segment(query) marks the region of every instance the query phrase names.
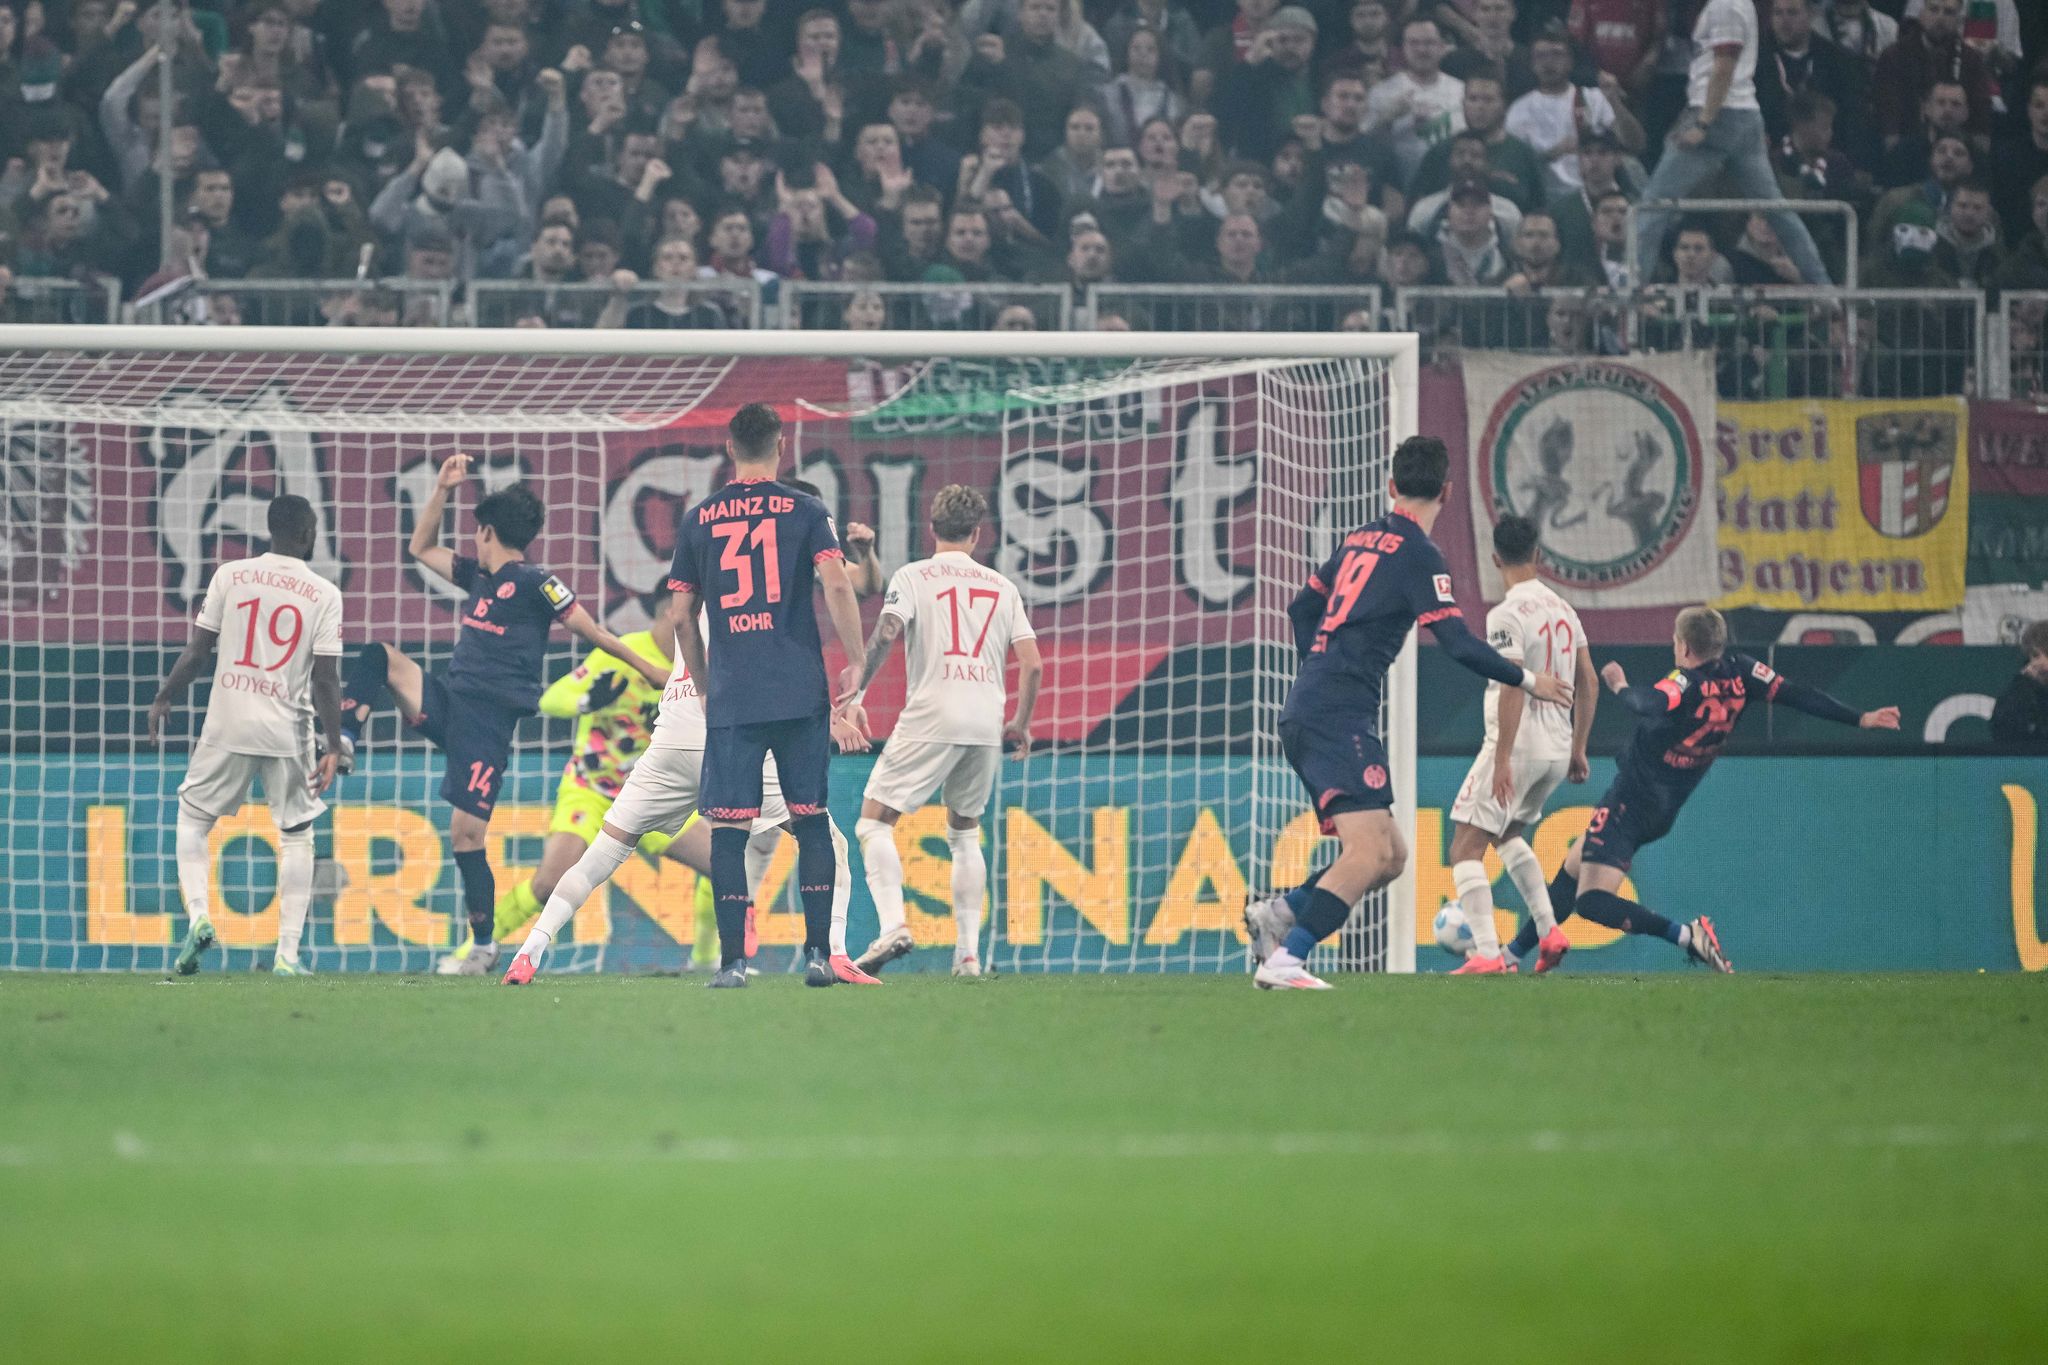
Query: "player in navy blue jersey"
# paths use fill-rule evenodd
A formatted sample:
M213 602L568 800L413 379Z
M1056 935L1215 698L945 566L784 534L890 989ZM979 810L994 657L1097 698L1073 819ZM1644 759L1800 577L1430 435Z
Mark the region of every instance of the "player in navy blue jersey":
M351 770L367 716L393 698L408 724L443 750L447 760L439 795L454 808L449 833L473 941L467 950L445 959L438 969L449 974L480 975L492 970L498 954L493 940L495 884L485 851L485 838L520 718L535 713L542 688L544 653L550 628L557 620L592 646L608 652L661 688L667 684L669 668L634 654L589 615L562 581L524 556L546 519L543 504L525 485L514 485L481 498L475 511L474 556L460 555L439 543L445 500L468 478L470 456L458 453L444 463L412 533L408 552L423 568L467 591L457 642L446 670L431 674L392 645L368 643L352 661L344 681L341 770Z
M1416 624L1428 625L1450 657L1486 678L1522 688L1545 702L1570 703L1571 683L1511 663L1467 631L1457 607L1446 562L1428 535L1450 489L1448 451L1437 438L1411 437L1396 450L1392 464L1391 513L1348 534L1288 608L1302 660L1279 723L1283 751L1307 789L1325 829L1340 839L1341 853L1302 886L1249 908L1245 917L1259 963L1254 982L1261 988L1327 989L1303 964L1316 943L1338 931L1358 898L1392 881L1404 867L1409 850L1391 814L1392 794L1387 755L1377 732L1385 674Z
M1639 849L1667 835L1685 801L1704 777L1752 700L1776 703L1825 719L1869 729L1898 730L1901 716L1896 705L1860 713L1816 689L1791 681L1756 659L1727 650L1727 625L1718 611L1700 605L1679 612L1674 629L1675 670L1654 684L1630 686L1621 665L1610 661L1602 670L1603 681L1640 720L1619 760L1617 776L1595 808L1584 837L1573 846L1550 889L1553 911L1560 922L1573 913L1620 932L1661 937L1683 949L1695 961L1724 972L1732 971L1709 916L1679 925L1619 895L1619 887ZM1536 945L1527 924L1510 949L1518 957Z
M819 987L835 984L829 941L835 861L826 801L829 730L835 697L827 681L812 589L822 588L835 634L850 659L837 689L843 699L857 690L861 641L858 608L834 526L821 500L776 481L783 447L782 421L771 407L757 403L740 408L729 423L728 450L734 465L734 479L682 516L669 585L677 594L678 645L691 676L700 680L707 728L698 810L712 827L712 875L722 963L710 985L722 988L746 985L743 943L747 892L745 853L751 823L761 812L764 758L772 752L798 847L797 871L806 927L806 982ZM701 606L709 623L708 648L698 614Z

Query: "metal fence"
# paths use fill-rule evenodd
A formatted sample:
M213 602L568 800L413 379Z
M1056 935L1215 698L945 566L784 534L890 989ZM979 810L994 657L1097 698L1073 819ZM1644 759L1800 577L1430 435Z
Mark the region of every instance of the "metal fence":
M1066 331L1075 325L1072 290L1060 284L1017 284L991 281L928 283L790 281L781 283L781 326L804 330L904 330L919 329L985 331L1001 327L1015 330Z
M466 319L471 325L488 327L543 326L553 328L618 327L647 330L685 328L758 329L763 323L763 293L759 282L749 278L719 276L680 281L648 281L623 291L607 283L550 284L531 281L478 280L469 286Z
M1089 287L1083 325L1094 326L1111 317L1120 318L1133 330L1184 331L1382 331L1379 287L1300 285L1215 286L1100 284Z
M2008 291L2000 295L1996 310L1989 320L1987 354L1987 396L2048 403L2048 291Z
M1416 288L1400 291L1394 312L1402 328L1420 333L1425 363L1450 363L1465 349L1508 349L1568 355L1613 355L1708 352L1713 354L1718 391L1723 398L1748 400L1812 397L1912 398L1985 392L1987 331L1982 294L1965 290L1898 291L1789 288L1651 288L1634 291L1570 290L1510 296L1497 289Z
M119 320L121 293L119 281L111 277L83 282L64 278L17 276L0 285L0 322L19 324L72 324L105 323Z
M407 279L369 280L341 279L220 280L187 278L169 285L136 302L132 308L134 322L217 325L445 327L457 318L454 282Z

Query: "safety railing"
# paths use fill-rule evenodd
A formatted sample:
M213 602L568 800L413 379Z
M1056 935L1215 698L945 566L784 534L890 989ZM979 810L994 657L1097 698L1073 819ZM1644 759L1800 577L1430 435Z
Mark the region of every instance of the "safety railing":
M1649 212L1665 214L1666 237L1682 217L1697 216L1715 220L1734 215L1793 213L1808 223L1808 230L1834 285L1854 289L1860 282L1858 214L1853 206L1840 200L1774 199L1705 199L1649 200L1629 206L1624 239L1634 245L1637 261L1661 262L1666 244L1655 242L1645 244L1640 238L1640 219ZM1716 221L1717 234L1731 239L1739 234L1725 231L1726 225ZM1655 274L1655 263L1645 266L1645 274ZM1815 218L1825 220L1817 226L1809 220Z
M2006 291L1999 296L1997 307L1988 320L1986 396L2048 403L2048 291Z
M677 329L687 328L756 329L762 327L764 303L760 284L751 278L719 276L677 281L646 281L622 290L609 283L544 283L527 280L479 280L470 285L466 318L472 325L490 327Z
M1383 331L1379 286L1298 285L1196 286L1165 284L1099 284L1089 287L1082 325L1098 326L1115 317L1134 330L1171 331Z
M332 279L250 279L224 280L185 278L151 292L134 303L133 318L136 323L273 326L389 326L430 327L450 325L458 316L455 282L398 278L382 280Z
M65 278L9 275L0 270L0 322L20 324L80 324L119 321L122 291L118 280L111 277L83 281Z
M781 325L802 330L907 330L922 329L980 331L999 329L1047 331L1071 330L1075 324L1072 290L1060 284L1023 284L987 281L885 283L802 281L789 280L781 284Z

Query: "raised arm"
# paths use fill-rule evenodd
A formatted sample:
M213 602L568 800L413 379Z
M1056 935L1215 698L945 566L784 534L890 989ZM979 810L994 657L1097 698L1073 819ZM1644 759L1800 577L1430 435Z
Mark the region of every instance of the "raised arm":
M1900 710L1896 705L1865 712L1859 712L1820 690L1797 682L1782 675L1774 675L1767 692L1767 700L1819 718L1861 728L1898 730L1900 722Z
M848 522L842 540L850 578L857 596L873 596L883 591L884 579L879 558L875 551L876 535L872 528L860 522Z
M575 605L561 618L565 627L598 650L631 668L657 688L666 688L670 671L666 664L658 665L630 649L615 635L600 624L580 605Z
M1488 679L1519 688L1540 700L1568 705L1572 699L1572 685L1564 680L1523 668L1502 656L1483 641L1472 635L1455 609L1432 613L1420 619L1430 627L1438 643L1456 662Z
M1019 680L1016 704L1011 720L1004 732L1004 738L1014 760L1020 760L1028 756L1031 746L1030 728L1043 676L1043 659L1035 638L1015 640L1013 647L1019 666Z
M219 632L195 626L191 640L177 659L152 702L148 712L147 739L153 745L159 743L163 721L167 718L171 706L185 691L212 659Z
M439 543L442 517L450 493L467 479L471 462L469 454L457 453L442 464L430 496L419 512L408 547L412 559L444 580L454 581L455 552Z
M1600 670L1601 678L1631 712L1639 716L1648 717L1662 714L1675 708L1683 694L1680 687L1637 686L1628 684L1624 668L1617 662L1611 661Z
M1573 737L1567 777L1574 783L1585 782L1590 775L1588 744L1598 703L1599 687L1590 649L1581 645L1576 654L1573 708Z
M817 580L822 590L833 630L848 658L840 680L838 703L843 704L853 699L860 691L862 666L853 656L862 644L858 601L842 557L832 556L818 560L816 567Z

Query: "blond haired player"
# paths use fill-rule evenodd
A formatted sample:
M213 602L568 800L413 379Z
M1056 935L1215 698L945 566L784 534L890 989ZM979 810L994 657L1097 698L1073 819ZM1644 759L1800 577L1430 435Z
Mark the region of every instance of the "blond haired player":
M1524 835L1540 818L1547 799L1562 781L1584 782L1590 772L1586 748L1598 699L1592 656L1576 611L1538 577L1538 529L1530 519L1510 514L1493 528L1493 556L1508 587L1502 601L1488 612L1486 642L1503 657L1535 673L1573 682L1570 705L1526 698L1523 691L1492 682L1484 694L1485 741L1452 806L1451 871L1460 906L1475 943L1468 961L1453 974L1512 973L1516 964L1502 953L1494 924L1491 882L1482 861L1488 846L1498 846L1502 862L1530 910L1540 936L1537 972L1553 969L1569 947L1555 920L1541 866Z
M915 947L905 922L902 864L894 841L894 828L902 813L919 809L937 792L947 806L956 940L953 969L956 975L980 975L976 951L987 875L978 826L992 792L1004 744L1016 758L1025 757L1043 665L1019 591L1007 577L971 558L989 509L982 493L954 484L938 491L931 506L932 557L903 566L892 578L865 655L860 688L871 682L900 635L906 637L906 699L888 743L870 775L856 832L880 926L878 936L855 965L870 973ZM1004 726L1006 662L1013 650L1021 667L1015 713Z
M191 975L216 938L210 920L211 870L210 833L216 821L239 810L252 782L260 779L266 804L279 831L279 934L272 972L289 977L306 973L297 956L313 887L313 823L327 807L321 797L335 776L340 746L341 591L304 563L317 542L319 518L306 498L284 494L268 506L269 553L220 565L208 585L190 641L149 707L148 738L157 744L170 708L219 647L203 728L180 787L176 842L177 876L190 926L174 963L178 974ZM316 715L326 748L317 758L313 739Z

